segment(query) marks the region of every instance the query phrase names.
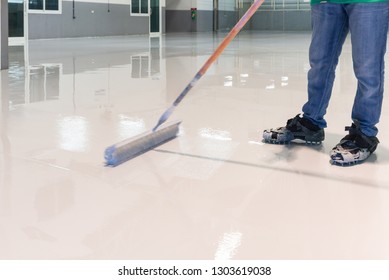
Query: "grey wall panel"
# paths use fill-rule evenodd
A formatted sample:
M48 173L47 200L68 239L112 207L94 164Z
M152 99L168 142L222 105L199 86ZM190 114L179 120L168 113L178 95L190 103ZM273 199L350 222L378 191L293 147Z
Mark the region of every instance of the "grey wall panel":
M197 31L200 32L206 32L213 31L213 11L198 11L197 16L196 22L197 26Z
M166 31L167 33L172 32L196 32L197 30L196 25L196 21L192 20L191 17L191 11L189 10L185 11L181 10L166 10Z
M311 30L311 12L309 11L293 11L285 13L285 29L294 31Z
M252 17L251 22L253 29L258 30L271 30L274 28L273 23L274 19L274 15L273 11L267 11L265 12L261 12L257 13Z
M238 12L232 11L219 11L218 20L219 28L217 29L222 30L229 30L233 28L237 22L238 20Z
M8 48L8 2L5 0L0 0L0 69L7 69L9 66L9 62L8 55L9 57Z
M264 30L287 31L307 31L311 30L311 12L308 10L301 10L299 11L263 11L257 12L246 26L248 30ZM166 10L166 32L192 32L213 31L213 11L198 11L198 16L196 21L191 20L190 11ZM219 11L218 22L218 31L229 30L234 27L238 20L238 13L233 11Z
M73 19L72 2L63 1L62 14L29 14L29 35L30 39L64 38L79 37L112 36L143 34L149 34L149 16L130 16L130 5L121 5L111 4L109 13L107 4L76 2L75 9L75 19Z
M251 21L251 26L253 30L262 30L295 31L300 31L311 30L311 15L310 11L307 11L265 11L257 12L253 17Z
M191 13L189 9L189 11L177 10L166 10L166 32L208 32L213 31L213 11L207 11L201 10L197 11L197 17L194 21L191 17Z

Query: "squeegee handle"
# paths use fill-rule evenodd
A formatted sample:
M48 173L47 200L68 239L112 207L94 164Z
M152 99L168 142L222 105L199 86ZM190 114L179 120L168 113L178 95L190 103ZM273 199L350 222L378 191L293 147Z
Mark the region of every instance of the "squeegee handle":
M264 0L256 0L232 29L209 58L181 93L176 99L170 108L169 107L161 117L157 125L153 130L155 131L158 127L160 125L167 120L167 119L173 111L176 106L181 102L186 95L194 86L201 77L206 73L209 68L220 55L228 45L245 25L253 15L259 7L263 4Z
M183 91L177 98L173 103L175 106L178 105L189 91L196 83L207 71L209 68L220 55L228 45L232 41L253 15L256 11L262 4L265 0L256 0L252 5L233 28L220 44L214 52L200 69L192 80Z

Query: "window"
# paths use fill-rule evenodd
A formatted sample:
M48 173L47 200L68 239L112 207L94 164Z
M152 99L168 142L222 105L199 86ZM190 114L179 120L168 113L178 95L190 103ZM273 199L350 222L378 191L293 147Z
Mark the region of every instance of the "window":
M46 0L45 3L45 10L56 11L60 10L59 9L59 1L57 0Z
M29 0L29 11L35 12L39 12L56 13L61 12L61 1L63 0Z
M310 1L308 0L269 0L271 1L267 1L260 7L259 11L270 10L277 10L281 11L292 10L310 10Z
M131 14L136 15L148 15L149 13L149 0L131 0Z

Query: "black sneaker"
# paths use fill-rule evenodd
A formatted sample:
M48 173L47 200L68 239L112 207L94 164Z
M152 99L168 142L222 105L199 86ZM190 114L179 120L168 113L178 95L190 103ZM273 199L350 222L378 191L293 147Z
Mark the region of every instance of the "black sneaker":
M301 140L308 144L313 144L317 145L321 143L325 138L324 129L320 128L309 120L300 116L300 114L292 119L288 119L286 126L273 129L264 130L263 134L263 138L264 142L268 143L277 144L288 144L294 140Z
M345 131L349 131L349 134L344 137L332 150L330 153L331 160L330 162L335 165L344 166L349 166L361 163L365 161L376 149L378 145L379 141L377 137L369 137L365 135L361 132L359 122L355 121L351 127L346 127Z

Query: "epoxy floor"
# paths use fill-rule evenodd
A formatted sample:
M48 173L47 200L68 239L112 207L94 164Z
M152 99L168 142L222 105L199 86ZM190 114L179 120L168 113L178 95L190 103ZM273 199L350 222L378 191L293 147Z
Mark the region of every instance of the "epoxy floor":
M0 172L0 259L287 259L389 259L389 99L385 98L379 133L380 144L375 154L365 164L345 168L329 165L329 151L345 134L344 127L351 124L350 115L356 84L352 70L350 42L346 42L341 58L327 119L326 141L320 146L291 145L287 146L262 144L261 136L262 129L284 125L287 119L299 113L306 98L306 75L309 68L308 59L309 33L283 33L247 32L239 35L173 113L171 120L183 120L179 137L141 156L114 168L104 167L103 151L107 146L152 128L163 111L168 107L212 53L226 34L172 34L150 38L146 36L30 41L27 47L10 47L10 71L1 71Z

